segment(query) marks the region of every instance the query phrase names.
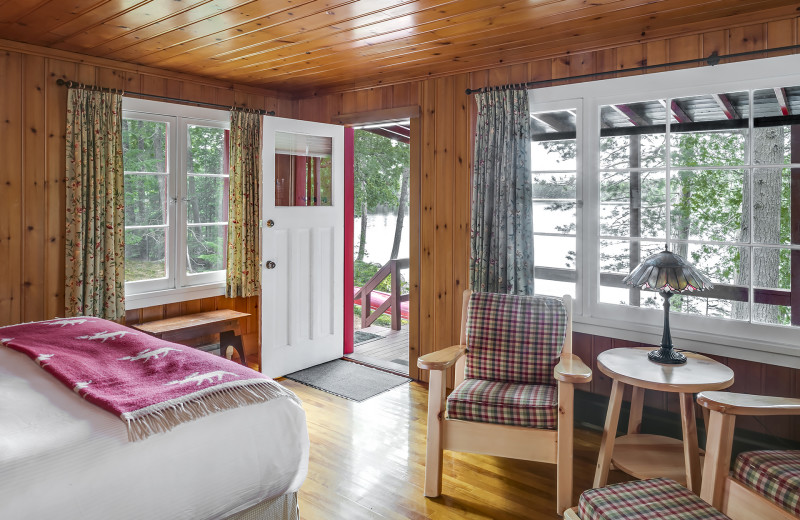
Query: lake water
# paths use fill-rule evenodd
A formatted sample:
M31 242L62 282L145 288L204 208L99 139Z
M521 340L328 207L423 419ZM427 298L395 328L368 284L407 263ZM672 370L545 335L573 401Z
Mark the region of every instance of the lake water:
M368 262L384 265L389 260L393 244L396 225L396 214L373 214L367 216L366 250L364 260ZM409 258L409 229L410 225L408 214L404 219L398 258ZM357 217L354 221L354 257L357 255L361 225L361 219Z

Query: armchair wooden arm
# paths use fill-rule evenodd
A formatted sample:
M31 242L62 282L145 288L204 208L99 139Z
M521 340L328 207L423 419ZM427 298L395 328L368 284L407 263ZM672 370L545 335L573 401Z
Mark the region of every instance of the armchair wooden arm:
M587 383L592 380L592 371L577 355L565 353L561 355L560 361L554 369L554 378L559 381L574 384Z
M718 412L728 415L745 415L758 416L781 415L800 415L800 399L794 398L756 395L726 392L711 391L698 394L697 403L711 411Z
M417 361L418 367L427 370L445 370L455 364L458 359L466 353L467 345L455 345L443 349L420 356Z
M793 518L787 512L770 501L765 499L729 476L736 416L800 415L800 399L713 391L698 393L697 402L709 412L706 452L700 497L733 519L766 518L784 519Z

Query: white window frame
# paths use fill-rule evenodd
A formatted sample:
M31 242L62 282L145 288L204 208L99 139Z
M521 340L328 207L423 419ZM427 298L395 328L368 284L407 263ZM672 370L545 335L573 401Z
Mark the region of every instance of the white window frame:
M663 310L599 303L599 197L600 189L598 176L600 123L600 107L604 105L641 102L653 100L800 85L800 69L800 56L793 55L714 66L543 88L530 91L530 111L540 111L542 106L577 98L583 101L583 125L579 130L579 159L583 165L583 211L578 223L582 265L580 293L585 303L575 310L574 331L656 345L660 344L663 322ZM741 359L800 368L800 327L775 326L738 322L731 320L671 313L671 332L676 348Z
M187 175L186 154L181 152L187 144L187 127L192 124L226 129L230 128L230 116L228 111L155 101L123 97L123 118L168 122L167 185L169 203L167 209L167 228L171 235L167 242L166 279L146 280L126 283L126 311L151 306L225 295L225 270L187 275L185 255L178 255L179 244L184 245L188 227L187 219L182 217L185 213L188 184ZM175 153L171 153L169 146L175 148Z

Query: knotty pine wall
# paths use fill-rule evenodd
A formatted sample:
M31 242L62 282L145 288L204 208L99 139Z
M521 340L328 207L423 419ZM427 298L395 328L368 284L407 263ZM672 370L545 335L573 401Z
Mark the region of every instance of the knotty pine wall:
M67 89L55 83L61 78L102 86L202 102L244 106L276 111L277 115L290 117L293 109L292 101L273 92L178 74L0 40L0 187L0 265L3 270L0 280L0 325L46 319L64 315L64 263L65 193L63 181L65 169L65 134ZM258 298L235 298L217 297L128 311L125 322L132 323L221 308L230 308L253 314L244 325L244 345L248 355L257 354L259 343L259 323Z
M632 42L626 45L557 56L433 79L319 95L298 101L297 117L327 122L336 121L338 116L418 104L420 108L420 174L415 211L419 212L418 244L412 238L412 257L417 244L419 256L419 271L412 283L412 291L417 291L420 317L417 332L412 327L412 358L456 343L459 338L461 292L468 286L470 198L470 165L472 158L472 124L474 113L473 97L465 95L465 89L542 80L706 57L716 50L720 55L799 44L800 16L768 20L753 23L717 26L667 38ZM800 370L727 358L716 358L732 368L738 378L730 391L800 397ZM611 348L640 345L620 340L584 334L575 334L574 351L592 365L598 353ZM800 420L793 418L762 418L760 422L743 418L739 424L753 430L764 432L763 424L771 434L800 441ZM645 405L678 413L678 400L668 394L647 392ZM610 394L610 380L595 369L593 383L582 386L583 390L602 395ZM423 370L418 377L427 381L427 375ZM417 367L411 367L413 378Z

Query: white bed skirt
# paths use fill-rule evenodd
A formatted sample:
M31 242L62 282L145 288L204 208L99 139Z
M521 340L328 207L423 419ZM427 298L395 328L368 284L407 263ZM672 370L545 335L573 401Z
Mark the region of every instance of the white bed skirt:
M297 493L289 493L275 498L266 500L239 513L237 513L224 520L300 520L297 498Z

